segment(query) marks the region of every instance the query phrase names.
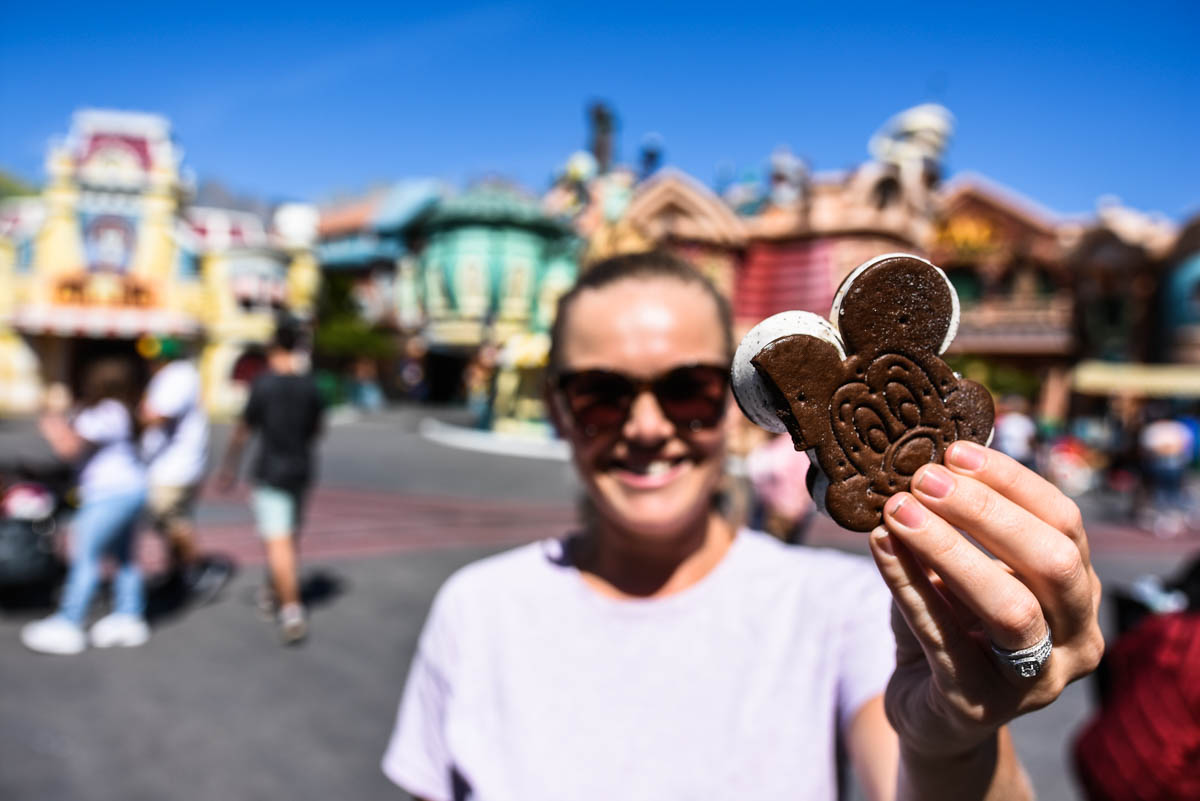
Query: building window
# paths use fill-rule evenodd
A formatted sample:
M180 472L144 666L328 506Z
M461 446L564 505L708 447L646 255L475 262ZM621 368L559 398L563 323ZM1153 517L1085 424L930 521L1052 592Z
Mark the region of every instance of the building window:
M965 306L975 305L983 298L983 283L981 278L973 268L967 267L951 267L946 269L946 274L958 295L960 302Z

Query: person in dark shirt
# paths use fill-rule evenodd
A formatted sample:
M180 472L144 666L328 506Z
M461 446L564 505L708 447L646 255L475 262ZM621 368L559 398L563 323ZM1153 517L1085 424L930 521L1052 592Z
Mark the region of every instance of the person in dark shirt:
M253 507L257 526L265 546L268 565L268 583L260 597L260 606L277 615L281 636L286 645L301 642L308 631L299 591L296 539L300 525L306 493L313 479L313 444L322 431L323 407L315 381L298 366L296 352L297 334L294 328L280 324L268 353L268 369L254 381L246 406L229 443L218 479L221 489L228 491L235 485L243 450L252 436L258 435L259 446L251 469Z

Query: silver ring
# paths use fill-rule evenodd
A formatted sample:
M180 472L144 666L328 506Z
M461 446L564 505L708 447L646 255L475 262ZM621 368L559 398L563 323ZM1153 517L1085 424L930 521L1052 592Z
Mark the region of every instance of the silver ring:
M1013 670L1023 678L1033 678L1038 675L1049 658L1053 647L1051 635L1047 626L1047 632L1043 639L1032 646L1023 649L1012 651L999 648L992 642L991 649L1001 662Z

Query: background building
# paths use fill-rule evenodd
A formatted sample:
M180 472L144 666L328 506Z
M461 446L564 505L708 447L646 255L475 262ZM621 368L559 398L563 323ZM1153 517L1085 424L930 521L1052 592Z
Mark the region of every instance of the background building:
M401 364L419 363L427 400L468 400L478 406L482 423L506 430L543 430L539 386L555 302L581 269L612 255L666 248L693 263L729 297L741 331L779 310L802 309L826 316L839 282L860 262L900 250L926 256L945 270L961 296L961 325L949 357L955 367L1000 395L1024 395L1040 419L1055 427L1068 419L1077 393L1104 395L1179 384L1168 369L1143 364L1200 360L1200 313L1196 221L1179 233L1171 223L1104 200L1093 219L1063 218L984 176L965 174L943 184L943 157L953 130L953 116L941 106L926 104L897 113L870 138L864 163L844 172L816 172L784 147L771 154L762 181L751 173L716 190L677 169L662 167L663 143L655 136L644 142L638 168L613 163L615 123L611 110L591 108L590 150L571 155L539 203L508 184L482 183L457 196L431 182L412 181L330 208L322 215L320 254L325 273L354 273L362 315L397 334ZM1092 414L1098 407L1090 401L1077 408Z
M457 195L435 182L407 181L375 195L335 206L322 213L318 251L326 274L353 275L355 297L362 316L378 329L394 332L397 346L379 374L396 377L383 388L388 395L406 392L434 402L465 401L476 407L481 424L502 431L546 431L540 384L549 344L548 335L558 298L576 281L580 240L568 225L544 212L534 197L497 180L480 183ZM416 369L421 387L409 376Z
M244 398L245 386L234 379L234 369L247 349L267 341L278 313L286 311L302 318L310 316L320 273L309 249L316 223L316 210L298 204L279 207L269 230L259 216L231 210L190 206L189 185L180 174L180 154L164 117L121 111L87 110L76 113L66 141L51 147L47 161L48 181L40 197L16 198L0 203L0 366L0 412L28 412L37 408L45 385L60 381L75 389L84 364L101 355L124 355L140 364L136 342L143 336L174 336L189 342L200 359L206 406L216 414L236 412Z

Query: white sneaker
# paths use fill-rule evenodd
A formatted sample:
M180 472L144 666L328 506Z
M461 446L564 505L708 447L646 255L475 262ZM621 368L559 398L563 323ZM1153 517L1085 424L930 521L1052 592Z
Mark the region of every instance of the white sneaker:
M98 648L121 647L136 647L147 643L151 632L145 620L138 616L128 614L112 613L97 621L90 629L90 639L93 646Z
M29 649L37 652L51 654L79 654L86 648L86 639L83 628L57 614L42 620L31 622L22 627L20 634L21 641Z
M303 608L298 604L286 604L280 610L278 619L281 639L285 645L294 645L299 643L307 637L307 625Z

